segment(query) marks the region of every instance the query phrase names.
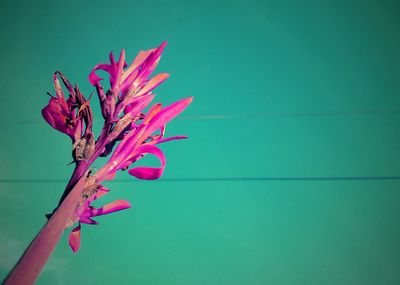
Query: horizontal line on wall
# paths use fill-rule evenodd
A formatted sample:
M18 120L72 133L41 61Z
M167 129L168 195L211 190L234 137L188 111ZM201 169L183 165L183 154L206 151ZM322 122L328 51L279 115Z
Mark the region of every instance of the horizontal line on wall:
M183 116L176 118L179 120L219 120L242 119L267 118L274 117L321 117L340 116L363 115L387 115L400 114L400 110L367 110L365 111L343 111L321 112L275 112L265 113L243 114L217 114L199 115ZM45 123L44 120L31 120L27 119L25 120L14 120L10 121L0 120L0 124L32 124Z
M198 178L162 178L154 181L159 183L164 182L215 182L222 181L220 182L237 181L370 181L372 180L377 181L396 180L400 180L400 176L343 176L341 177L220 177ZM62 182L66 183L69 181L66 179L0 179L0 183L62 183ZM148 180L140 180L133 178L131 179L116 179L112 181L114 182L131 183L144 182Z

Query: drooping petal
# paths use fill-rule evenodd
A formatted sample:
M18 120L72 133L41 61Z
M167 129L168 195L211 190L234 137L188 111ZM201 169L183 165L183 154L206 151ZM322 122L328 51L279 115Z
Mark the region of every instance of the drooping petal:
M75 253L79 250L80 246L80 231L81 227L79 224L78 226L74 228L71 232L69 236L69 244L73 252Z
M130 208L131 206L130 202L129 202L125 200L117 200L113 202L105 205L97 209L93 209L92 213L92 217L109 214L114 212L119 211Z
M161 177L163 173L163 168L143 167L138 167L131 169L127 172L133 176L139 179L146 180L153 180L157 179Z
M144 145L138 148L138 153L143 154L152 154L156 156L160 161L162 166L158 168L154 167L139 167L133 168L128 171L129 174L136 177L137 178L147 180L152 180L157 179L162 176L166 164L166 160L165 156L161 150L153 145Z

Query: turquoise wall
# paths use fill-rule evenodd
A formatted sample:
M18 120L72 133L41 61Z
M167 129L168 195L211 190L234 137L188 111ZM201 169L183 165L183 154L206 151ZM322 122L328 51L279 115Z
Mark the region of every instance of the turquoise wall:
M52 72L60 69L88 95L92 90L86 78L94 64L108 61L108 51L124 48L130 61L139 50L155 47L165 40L169 42L157 71L170 72L170 79L157 89L158 100L167 103L188 96L194 96L194 103L168 127L168 134L187 134L191 139L162 145L169 163L161 181L144 182L122 175L108 185L113 192L103 200L128 199L134 204L130 210L99 218L100 226L84 226L82 234L82 247L76 255L69 250L65 233L37 284L219 284L400 284L400 188L400 18L398 1L210 1L24 1L1 1L0 8L0 80L1 84L0 125L0 279L4 277L45 221L44 214L53 210L72 172L70 140L48 127L39 112L47 103L46 91L52 91ZM101 119L99 115L96 122L99 130Z

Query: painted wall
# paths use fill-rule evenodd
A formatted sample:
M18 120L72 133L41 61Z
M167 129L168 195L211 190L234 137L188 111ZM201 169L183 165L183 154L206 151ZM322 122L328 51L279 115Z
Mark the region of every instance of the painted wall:
M100 226L83 227L81 250L73 256L64 236L37 284L208 284L400 284L400 278L400 188L400 18L398 1L210 1L29 1L1 1L0 8L0 99L0 278L4 277L45 221L44 214L53 209L72 171L69 140L45 124L39 112L49 99L45 93L52 90L51 75L56 70L61 70L88 95L92 90L86 78L94 64L108 61L108 51L124 48L130 61L140 49L153 48L166 39L169 43L157 70L171 73L170 79L157 89L158 100L167 103L183 97L194 96L196 101L167 130L170 135L187 134L191 139L163 145L168 161L165 176L158 182L144 182L122 175L109 185L112 191L106 202L116 198L129 199L134 204L130 210L99 218Z

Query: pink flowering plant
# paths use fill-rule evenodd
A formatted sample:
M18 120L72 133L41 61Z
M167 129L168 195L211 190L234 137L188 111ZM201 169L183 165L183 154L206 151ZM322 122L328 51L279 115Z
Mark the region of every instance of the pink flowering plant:
M182 99L164 108L160 103L149 106L156 95L152 91L169 77L168 73L160 73L150 78L159 61L166 44L165 41L157 48L139 52L129 66L126 61L123 49L117 62L111 52L110 63L96 65L89 75L89 82L96 90L100 103L104 124L100 134L96 139L92 129L93 125L93 116L89 98L85 98L77 85L72 85L61 72L55 72L53 78L55 96L51 95L48 105L43 108L42 116L51 127L69 136L72 142L74 170L56 209L47 216L49 220L34 239L7 278L4 284L33 284L65 229L73 227L69 235L69 244L73 252L77 252L80 247L82 224L94 225L99 223L92 218L130 208L130 202L123 200L118 200L96 208L92 205L93 201L110 192L102 183L114 179L118 171L128 170L129 174L139 179L151 180L160 178L166 165L166 158L158 145L168 141L182 139L186 136L165 137L166 124L182 112L192 101L192 97ZM134 163L147 155L152 155L159 159L160 167L133 167ZM108 161L98 170L94 172L91 167L98 157L108 157ZM105 78L99 77L99 70L108 75L109 84L105 83ZM108 85L107 91L103 88Z

